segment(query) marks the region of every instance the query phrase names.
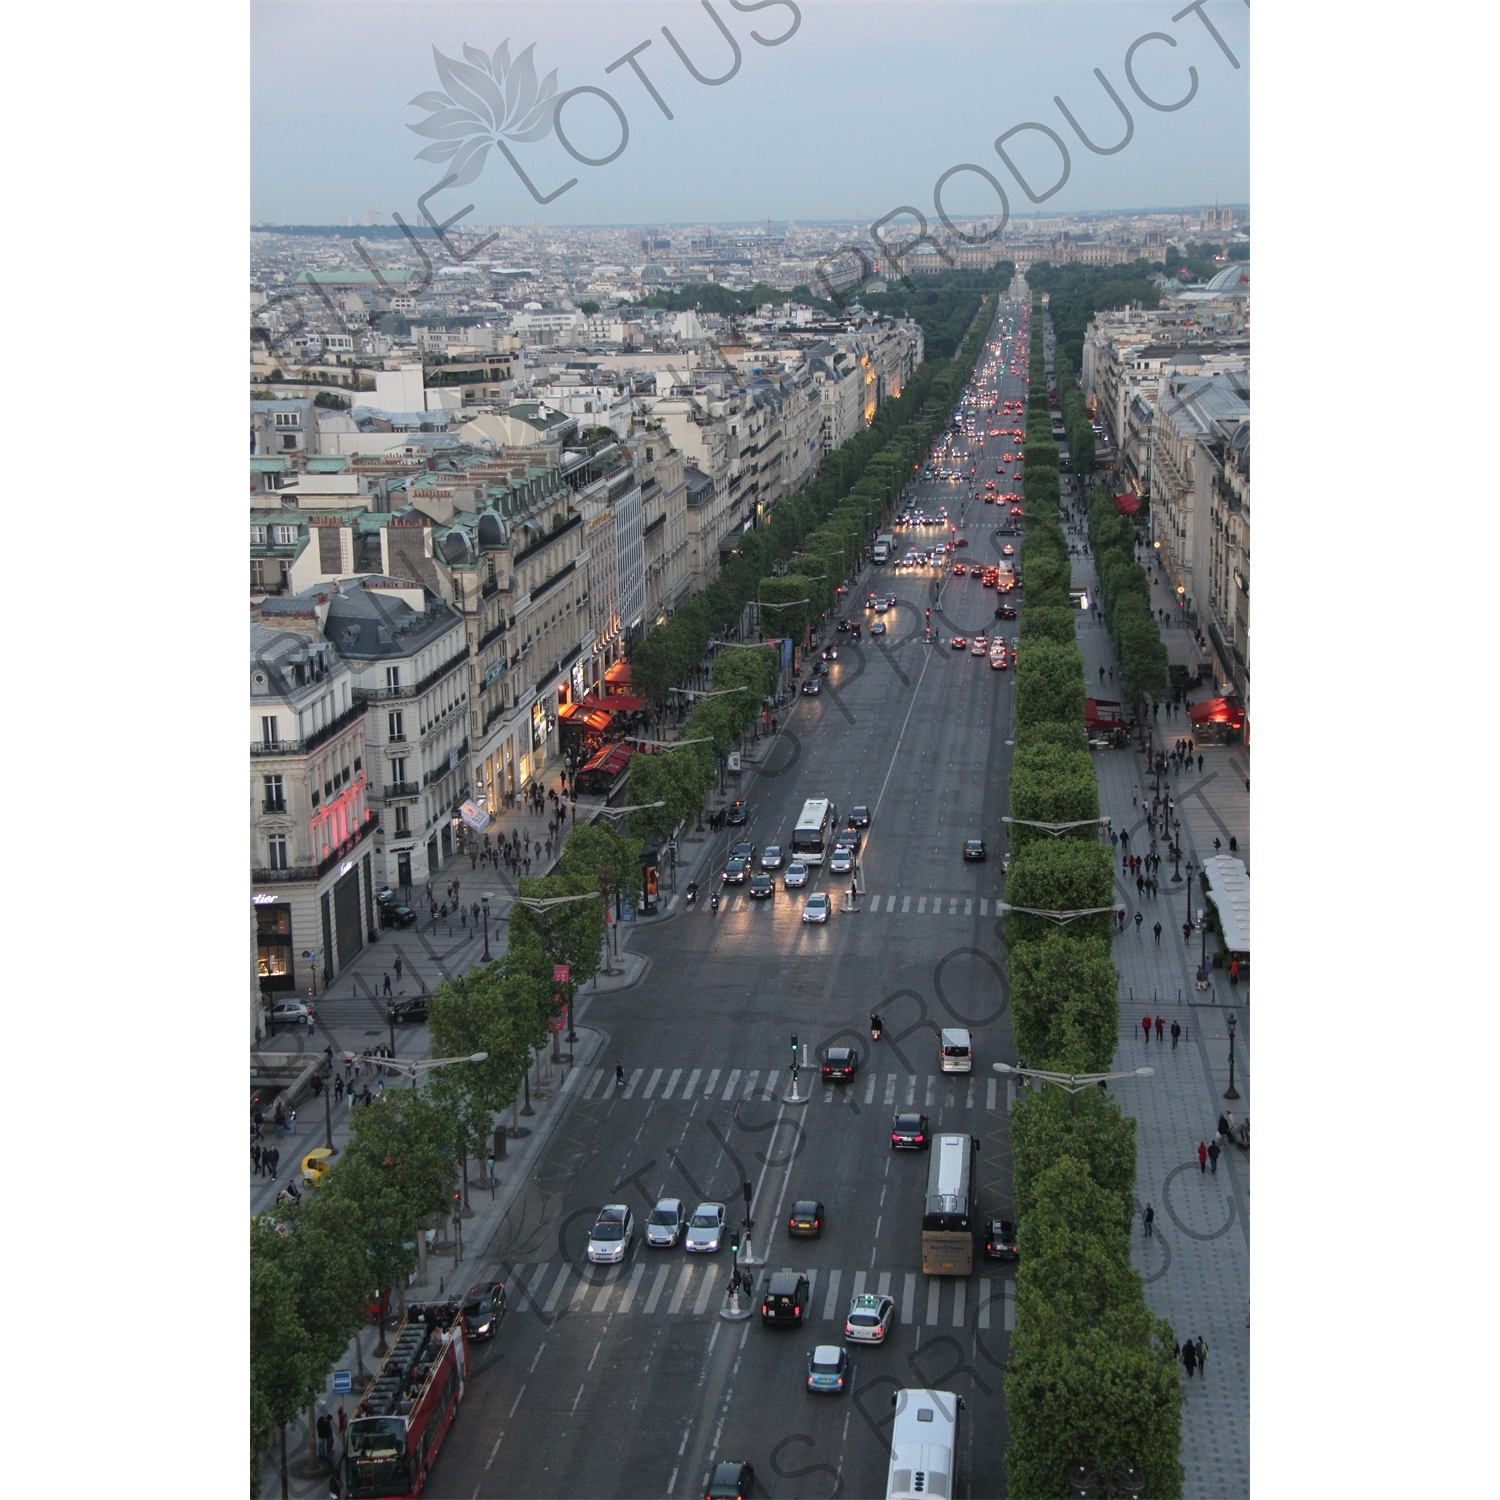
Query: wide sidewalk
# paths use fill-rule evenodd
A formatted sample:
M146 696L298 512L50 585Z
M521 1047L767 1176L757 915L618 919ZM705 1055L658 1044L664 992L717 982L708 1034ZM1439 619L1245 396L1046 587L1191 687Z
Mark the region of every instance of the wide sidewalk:
M1116 903L1127 910L1126 928L1112 940L1119 981L1120 1041L1113 1070L1123 1072L1150 1064L1154 1076L1115 1085L1116 1096L1138 1124L1134 1263L1143 1277L1149 1306L1171 1324L1178 1342L1202 1336L1210 1350L1205 1374L1185 1383L1182 1443L1186 1496L1198 1500L1249 1495L1249 1376L1250 1178L1248 1153L1227 1146L1214 1175L1199 1171L1198 1142L1212 1142L1219 1114L1230 1109L1238 1121L1249 1118L1249 983L1231 987L1223 970L1213 971L1208 992L1194 989L1201 937L1183 940L1182 925L1190 906L1187 879L1174 884L1172 862L1162 859L1160 896L1140 898L1115 864ZM1182 848L1199 866L1217 838L1236 837L1241 857L1249 864L1249 752L1245 746L1203 747L1204 771L1168 779L1182 819ZM1154 782L1136 745L1093 752L1102 812L1117 830L1130 830L1132 851L1144 853L1150 840L1136 789L1149 800ZM1091 693L1097 690L1099 666L1118 669L1107 630L1094 624L1091 612L1079 616L1077 631ZM1158 742L1168 744L1193 732L1185 713L1167 717L1165 707L1154 721ZM1241 1097L1232 1103L1222 1097L1229 1083L1229 1013L1236 1015L1235 1083ZM1073 583L1093 590L1098 584L1091 559L1074 558ZM1140 1022L1145 1014L1164 1018L1166 1040L1144 1042ZM1179 641L1197 653L1186 629L1163 632L1173 661ZM1146 1239L1139 1215L1149 1201L1155 1210L1154 1234ZM1183 1028L1175 1050L1169 1036L1173 1020ZM1201 889L1194 883L1192 905L1202 905ZM1144 917L1139 930L1133 921L1138 905ZM1159 920L1163 930L1158 944L1152 928Z

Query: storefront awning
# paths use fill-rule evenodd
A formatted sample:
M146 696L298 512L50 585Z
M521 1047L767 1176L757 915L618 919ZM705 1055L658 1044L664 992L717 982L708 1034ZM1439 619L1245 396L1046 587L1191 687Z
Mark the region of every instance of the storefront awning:
M580 701L581 706L590 710L600 710L610 713L623 713L638 712L646 707L646 699L622 693L612 693L602 698L592 694L585 695Z
M1239 731L1244 728L1245 714L1243 707L1222 697L1189 706L1189 718L1196 727L1208 724L1222 724Z
M605 682L608 690L622 690L629 687L632 680L630 663L622 661L614 664L607 669L605 675Z
M1139 511L1140 505L1139 498L1131 492L1124 492L1118 494L1114 497L1117 513L1124 515L1134 515Z
M1250 950L1250 897L1249 878L1243 861L1232 856L1216 855L1205 860L1204 871L1209 885L1208 898L1217 910L1226 950L1234 954L1248 954Z

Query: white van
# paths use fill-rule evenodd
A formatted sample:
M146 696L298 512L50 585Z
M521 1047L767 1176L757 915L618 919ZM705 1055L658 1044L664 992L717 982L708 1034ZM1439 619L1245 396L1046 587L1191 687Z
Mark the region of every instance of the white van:
M967 1073L973 1070L973 1056L970 1034L966 1028L942 1028L941 1033L941 1070L945 1072Z

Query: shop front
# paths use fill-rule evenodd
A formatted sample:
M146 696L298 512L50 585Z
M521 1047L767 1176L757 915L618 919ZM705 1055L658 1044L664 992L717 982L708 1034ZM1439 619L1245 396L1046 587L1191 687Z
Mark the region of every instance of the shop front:
M1223 745L1248 741L1247 717L1242 706L1234 696L1224 696L1189 706L1188 712L1197 742Z
M257 962L261 994L269 1000L281 995L294 993L296 989L293 942L292 911L290 903L270 894L256 893L252 895L257 927Z

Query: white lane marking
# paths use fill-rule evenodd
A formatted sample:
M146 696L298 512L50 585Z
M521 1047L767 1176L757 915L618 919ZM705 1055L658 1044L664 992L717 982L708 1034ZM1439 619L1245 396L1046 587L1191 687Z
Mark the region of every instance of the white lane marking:
M914 1104L916 1075L913 1074L908 1077L906 1096L906 1104L910 1109Z
M980 903L980 914L982 917L988 915L988 902L987 898L981 898Z
M886 910L888 914L894 912L897 897L893 894L888 898L887 903Z
M835 1269L830 1272L829 1282L822 1316L826 1321L835 1317L837 1308L837 1298L841 1275L841 1270Z
M560 1270L547 1299L543 1306L543 1312L550 1315L554 1310L571 1273L571 1267L565 1264Z
M570 1410L570 1415L575 1413L583 1395L586 1383L581 1383L580 1387Z
M954 1306L952 1324L956 1328L963 1328L965 1320L966 1283L959 1279L955 1284Z
M645 1266L642 1262L637 1264L633 1271L629 1282L623 1293L617 1312L621 1314L629 1314L633 1301L645 1272Z
M1016 1284L1014 1280L1007 1280L1004 1284L1004 1326L1007 1333L1015 1330L1015 1296Z
M911 903L911 898L909 894L903 897L901 912L905 914L910 911Z
M694 1314L700 1316L706 1311L707 1305L714 1288L714 1283L711 1268L705 1268L705 1272L693 1310Z
M485 1466L486 1472L490 1469L498 1452L500 1446L504 1436L504 1431L497 1438L492 1448L491 1452Z
M627 1100L631 1098L645 1072L644 1068L635 1068L631 1075L623 1096Z
M927 1326L935 1326L938 1320L939 1306L941 1291L941 1280L936 1277L932 1277L929 1282L929 1287L925 1322Z
M824 1086L822 1101L825 1105L834 1103L835 1091L832 1083Z
M854 1276L851 1300L859 1298L865 1293L867 1275L866 1271L857 1271Z
M680 1313L683 1300L691 1284L697 1268L693 1263L689 1262L683 1265L681 1276L674 1291L668 1310L669 1315L676 1315Z
M901 1313L901 1323L909 1325L913 1320L914 1300L916 1280L916 1273L906 1273L904 1277Z
M536 1366L539 1361L542 1352L545 1350L546 1342L544 1341L538 1348L531 1364L528 1368L528 1375L534 1373Z
M875 1090L878 1079L877 1075L872 1073L869 1077L866 1089L864 1101L866 1105L872 1104Z
M524 1384L518 1392L508 1413L507 1421L513 1417L526 1388Z
M756 1086L759 1076L759 1070L751 1070L747 1075L744 1089L741 1095L742 1099L750 1099L754 1097Z
M966 1092L965 1105L966 1110L974 1108L974 1090L976 1080L971 1076L968 1081Z
M965 909L964 913L967 917L973 914L973 903L972 899L965 899Z
M936 1086L936 1080L934 1075L927 1075L924 1106L929 1108L933 1106L935 1102Z
M594 1069L587 1089L583 1097L587 1099L591 1099L603 1079L606 1071L603 1067Z
M891 1106L895 1100L895 1094L897 1075L893 1074L887 1074L883 1103Z
M761 1094L762 1099L768 1101L774 1099L780 1069L773 1069L768 1074L762 1087Z
M659 1268L649 1295L643 1309L645 1315L652 1315L655 1311L669 1273L670 1267L664 1264Z
M919 914L923 914L926 912L927 902L927 897L920 897L917 910Z
M603 1338L596 1342L596 1346L591 1357L586 1373L591 1373L597 1358L598 1353L602 1347Z
M617 1276L606 1280L598 1296L594 1301L592 1309L595 1313L605 1312L608 1304L619 1283Z
M721 1069L714 1069L710 1073L702 1091L702 1096L706 1098L712 1095L715 1089L717 1081L720 1076Z
M734 1069L730 1074L722 1098L724 1102L729 1102L733 1097L737 1082L740 1076L740 1070Z
M992 1111L996 1108L997 1078L991 1077L987 1082L986 1109Z
M881 895L874 895L870 897L870 909L872 913L879 913L880 907Z
M661 1096L662 1100L666 1101L672 1098L677 1082L681 1075L682 1070L678 1068L673 1070L670 1076Z
M888 1272L883 1272L879 1275L877 1287L877 1294L881 1296L889 1296L891 1287L892 1273Z
M684 1101L691 1098L702 1070L695 1068L690 1074L681 1096Z
M581 1310L582 1306L594 1284L599 1269L592 1265L588 1265L580 1274L580 1279L569 1305L569 1312L577 1312Z
M982 1290L981 1300L977 1316L976 1327L981 1330L988 1330L990 1326L990 1306L993 1293L992 1288L992 1278L983 1278L981 1282Z
M654 1091L661 1077L663 1069L657 1068L651 1074L646 1087L643 1092L642 1097L649 1100L653 1097Z

